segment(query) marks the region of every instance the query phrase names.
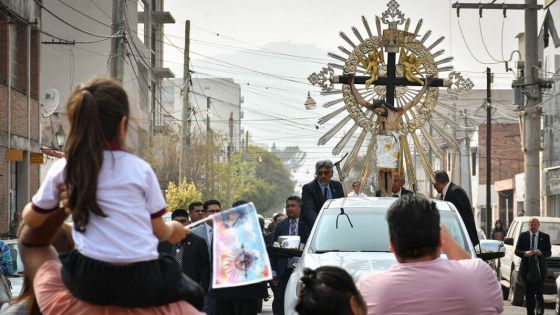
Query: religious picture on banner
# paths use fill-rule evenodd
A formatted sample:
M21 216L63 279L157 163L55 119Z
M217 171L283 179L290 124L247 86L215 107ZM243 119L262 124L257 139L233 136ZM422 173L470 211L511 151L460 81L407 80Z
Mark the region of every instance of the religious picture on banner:
M213 216L213 258L213 288L221 288L238 286L260 282L272 279L271 268L264 241L258 221L256 209L252 203L247 203L221 212Z
M398 168L399 155L400 149L398 141L394 136L390 136L379 135L377 138L376 154L377 160L377 168L382 168L393 169Z

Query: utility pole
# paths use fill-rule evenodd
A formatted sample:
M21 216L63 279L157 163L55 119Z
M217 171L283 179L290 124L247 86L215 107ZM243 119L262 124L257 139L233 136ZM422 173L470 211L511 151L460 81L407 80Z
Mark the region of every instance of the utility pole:
M495 9L502 10L505 18L507 10L525 10L525 68L524 89L527 96L527 105L525 110L524 123L524 142L523 146L524 154L525 188L524 210L528 216L540 216L540 171L539 162L541 123L539 105L541 94L540 80L538 76L538 56L538 30L537 11L544 7L537 4L537 0L525 0L525 4L485 3L453 3L452 8L457 8L457 15L458 17L461 9L478 9L481 17L484 9Z
M467 172L466 176L467 178L466 182L467 184L465 188L470 201L471 200L472 202L472 194L471 173L472 175L471 166L471 154L470 145L471 147L468 125L468 112L466 108L464 111L465 139L466 155L466 162Z
M212 179L212 161L213 157L212 155L211 140L212 134L210 123L210 115L211 101L211 97L207 96L207 110L206 123L207 127L206 132L206 136L207 158L207 164L206 162L207 167L206 171L207 185L207 198L210 198L213 191L213 187L214 183Z
M189 54L190 48L190 20L186 20L185 25L185 38L184 61L183 87L182 91L183 97L183 101L181 125L181 147L179 161L179 184L187 176L186 171L187 158L190 145L190 134L191 110L189 102L190 80L190 71L189 73L190 58Z
M112 34L117 34L121 35L111 39L110 63L110 76L114 79L122 83L124 75L124 51L123 42L124 38L121 36L124 36L124 0L113 0L112 19Z
M229 141L227 149L228 167L231 160L231 156L232 156L234 152L233 139L234 135L233 126L233 112L230 112L229 123ZM231 196L231 191L232 187L231 180L231 176L227 176L227 198L228 202L232 203Z
M453 181L458 183L462 183L461 164L461 153L460 148L453 148L452 153L452 160L451 164L452 168L451 169ZM457 104L453 101L453 121L457 123L458 115L457 108ZM451 124L453 135L453 139L457 139L457 129L455 125Z
M524 208L528 216L536 216L540 215L540 174L539 155L541 147L541 120L539 106L539 102L541 98L541 93L539 81L538 60L538 41L537 10L528 8L525 12L525 78L524 83L526 88L527 102L525 113L524 147L525 175L525 193ZM537 0L525 0L526 5L536 5Z
M486 102L487 114L487 121L486 144L486 235L490 235L492 226L492 214L491 191L491 178L492 172L491 159L492 155L491 132L492 127L491 120L492 108L491 104L492 102L491 95L492 73L490 68L486 68L487 94Z

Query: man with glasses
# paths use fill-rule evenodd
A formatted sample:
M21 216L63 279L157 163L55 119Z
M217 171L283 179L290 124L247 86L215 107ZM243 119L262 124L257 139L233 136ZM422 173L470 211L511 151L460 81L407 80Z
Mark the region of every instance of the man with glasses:
M329 160L323 160L317 162L315 166L315 179L309 183L305 184L302 188L302 200L303 204L302 209L302 220L309 226L313 226L318 213L321 209L325 201L330 199L343 198L345 195L342 184L338 181L331 179L333 175L333 163Z
M191 233L178 243L174 245L166 241L159 244L158 249L160 253L168 254L175 258L177 262L181 265L182 272L195 281L206 291L208 290L210 281L210 262L205 239ZM171 216L172 220L177 221L185 226L189 224L189 221L187 211L183 209L177 209L172 212Z
M212 253L213 235L213 224L212 220L208 220L203 224L201 224L196 227L192 229L192 234L196 235L200 237L206 241L208 255L210 259L209 261L210 273L212 272L212 265L213 257ZM211 278L210 276L209 286L206 288L207 292L205 296L205 303L204 310L207 315L215 315L215 291L211 287ZM221 203L217 200L212 199L204 202L203 206L203 210L206 216L215 214L221 212Z
M195 222L200 220L206 217L207 215L206 211L204 210L203 203L199 201L195 201L189 204L189 215L191 222Z

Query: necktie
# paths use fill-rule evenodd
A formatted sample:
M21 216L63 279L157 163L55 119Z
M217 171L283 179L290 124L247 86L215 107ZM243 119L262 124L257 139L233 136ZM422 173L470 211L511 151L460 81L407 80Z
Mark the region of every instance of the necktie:
M208 231L209 233L208 239L209 249L209 256L211 263L213 260L213 229L210 227Z
M180 241L176 246L175 256L175 260L180 264L178 265L182 265L184 245L184 241Z
M328 189L326 186L323 191L323 201L325 202L328 198Z
M399 195L397 194L393 194L393 197L399 198Z
M295 219L290 219L289 230L289 235L292 236L297 236L297 220ZM292 258L288 258L287 264L287 268L290 269L294 268L294 266L298 261L297 257L290 257Z
M290 220L289 231L289 235L293 236L297 235L297 220L293 219Z
M534 250L536 246L535 247L536 239L536 234L534 233L532 233L531 248L531 250Z

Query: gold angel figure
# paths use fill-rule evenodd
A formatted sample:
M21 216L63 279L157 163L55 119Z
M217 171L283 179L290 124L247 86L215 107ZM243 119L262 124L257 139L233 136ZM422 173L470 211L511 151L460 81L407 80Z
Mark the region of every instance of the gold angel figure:
M365 83L365 88L368 89L370 85L376 81L379 77L379 64L384 63L384 57L383 52L378 52L378 49L374 49L369 52L367 60L365 59L359 54L358 55L359 60L362 65L366 70L365 71L366 74L370 73L370 77Z
M404 76L408 81L417 83L421 85L424 83L421 79L417 77L414 73L421 77L423 77L421 73L419 72L419 68L422 63L412 52L408 57L403 47L401 50L399 56L399 64L403 65Z

